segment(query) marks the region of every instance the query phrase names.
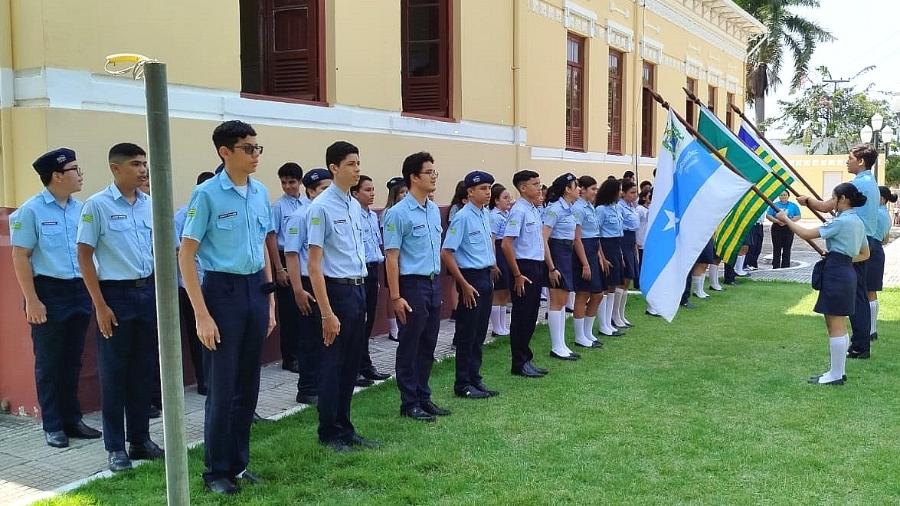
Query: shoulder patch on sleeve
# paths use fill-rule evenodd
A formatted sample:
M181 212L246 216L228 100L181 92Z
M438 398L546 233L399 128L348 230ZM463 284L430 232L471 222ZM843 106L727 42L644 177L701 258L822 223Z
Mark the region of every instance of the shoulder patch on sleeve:
M310 224L316 226L320 225L321 223L321 221L319 217L312 217L310 221Z
M82 217L82 221L86 223L92 223L93 221L93 215L91 214L83 214Z
M22 223L21 221L17 221L12 223L12 230L18 230L22 229Z
M299 233L299 228L297 227L289 227L287 233L290 235L298 235Z
M385 225L385 230L388 232L396 232L396 225L392 223Z
M195 217L197 213L197 212L196 208L192 208L188 210L186 214L187 217Z

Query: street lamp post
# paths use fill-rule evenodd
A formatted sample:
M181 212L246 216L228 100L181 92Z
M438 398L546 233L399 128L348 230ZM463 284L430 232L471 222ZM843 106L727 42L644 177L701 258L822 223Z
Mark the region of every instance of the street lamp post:
M889 143L893 141L894 133L892 127L884 124L884 119L881 114L877 113L870 118L870 124L863 127L860 131L860 140L865 143L873 142L876 152L878 152L882 143L884 144L886 158L888 155ZM878 162L877 157L873 169L873 176L877 182ZM900 109L900 101L895 100L893 108Z

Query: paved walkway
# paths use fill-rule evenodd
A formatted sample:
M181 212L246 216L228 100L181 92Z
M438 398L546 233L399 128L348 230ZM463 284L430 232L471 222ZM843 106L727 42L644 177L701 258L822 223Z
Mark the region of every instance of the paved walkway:
M102 440L72 440L70 447L62 450L49 447L45 444L40 424L29 418L0 415L0 505L24 504L74 488L86 480L109 475ZM258 408L258 413L265 418L277 419L306 408L294 402L296 391L296 375L284 370L277 363L263 367ZM809 283L812 267L818 256L804 241L795 240L792 256L797 265L788 269L771 270L771 242L768 227L759 269L751 275L753 280L782 280ZM187 440L194 446L202 442L204 398L191 387L185 394ZM382 336L373 340L370 347L373 361L379 370L393 373L396 344ZM894 241L885 248L886 255L885 286L900 287L900 241ZM435 356L445 358L453 353L450 345L454 327L453 322L443 321ZM161 418L151 421L151 435L155 442L163 443ZM85 415L85 422L94 427L101 427L99 412ZM895 227L892 232L893 237L900 236L900 228Z

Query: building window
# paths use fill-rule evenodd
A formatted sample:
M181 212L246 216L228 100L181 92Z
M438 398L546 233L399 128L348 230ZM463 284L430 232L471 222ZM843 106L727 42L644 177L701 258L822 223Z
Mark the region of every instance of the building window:
M647 157L652 157L655 143L655 102L648 89L642 89L641 116L641 155ZM655 65L645 61L643 62L642 79L643 86L655 91Z
M324 56L322 0L240 0L241 60L242 91L246 93L313 101L324 101Z
M690 98L686 98L685 118L688 123L693 126L695 125L695 104ZM697 80L693 78L688 77L686 81L686 88L692 93L696 96L697 92Z
M716 114L717 108L717 88L710 85L708 88L708 99L707 104L710 111L714 114Z
M440 117L450 117L450 0L401 0L402 102L403 112Z
M607 152L613 154L622 154L622 115L624 98L623 93L624 60L623 53L619 51L611 49L609 52L608 91L608 148Z
M584 151L584 38L569 33L567 40L567 68L566 119L566 150Z
M732 108L734 104L734 93L727 93L726 96L726 117L725 115L726 125L729 130L733 130L734 124L734 114Z

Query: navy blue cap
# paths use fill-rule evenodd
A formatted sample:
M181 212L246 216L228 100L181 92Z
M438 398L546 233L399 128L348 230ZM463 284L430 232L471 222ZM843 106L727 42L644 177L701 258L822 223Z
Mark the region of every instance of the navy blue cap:
M494 184L494 179L492 175L486 172L476 170L469 173L465 176L464 181L464 187L467 188L483 184Z
M568 186L569 184L577 179L575 175L570 173L566 173L559 176L553 181L552 186Z
M55 149L44 154L38 158L33 163L33 167L38 174L49 174L55 171L61 171L66 164L76 160L76 155L75 151L69 148L62 147Z
M314 168L305 174L302 179L303 185L306 187L312 187L316 185L319 181L329 179L333 179L333 176L330 170L323 168Z
M398 176L392 178L387 181L386 186L388 190L389 190L397 186L404 185L405 185L405 182L403 178Z

